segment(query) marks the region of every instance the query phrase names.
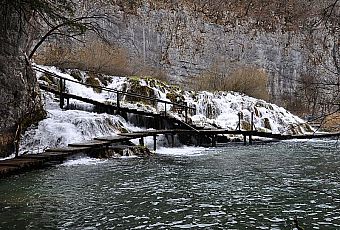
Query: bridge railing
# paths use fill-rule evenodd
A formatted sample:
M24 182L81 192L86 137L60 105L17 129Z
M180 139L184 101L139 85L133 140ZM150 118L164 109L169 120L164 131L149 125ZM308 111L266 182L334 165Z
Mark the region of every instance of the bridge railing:
M238 115L238 122L237 126L235 130L241 131L242 126L241 123L243 119L243 115L242 112L239 112ZM251 112L250 130L250 131L254 131L255 130L256 132L256 127L254 121L254 112Z
M184 112L186 122L188 122L188 116L189 112L192 115L196 114L196 108L188 106L187 103L183 104L171 102L154 97L151 97L134 93L127 92L114 89L100 86L95 86L77 81L72 79L65 78L57 74L36 66L33 66L33 69L38 72L43 73L52 77L59 79L59 87L60 103L60 107L63 108L64 106L65 90L66 82L71 82L89 87L100 89L100 90L116 94L116 106L118 110L121 108L121 100L122 102L121 96L128 96L140 99L148 100L154 102L155 106L159 103L164 104L164 110L165 116L169 110L170 112L170 106L177 107L175 108L179 109ZM169 105L169 107L166 106Z

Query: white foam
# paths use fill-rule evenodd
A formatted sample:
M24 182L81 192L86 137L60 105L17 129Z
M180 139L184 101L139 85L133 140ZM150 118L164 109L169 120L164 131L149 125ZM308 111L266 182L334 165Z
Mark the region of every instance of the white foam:
M185 146L181 147L177 147L171 148L162 147L156 150L156 153L159 154L164 155L179 156L199 156L204 155L204 153L207 149L208 148L200 147L192 147Z
M108 160L103 160L94 158L84 157L86 158L81 158L73 160L66 161L65 163L61 164L61 166L71 166L88 165L95 165L104 163Z
M23 136L20 148L20 152L30 152L35 153L41 151L46 148L53 147L61 147L66 146L71 143L80 142L86 140L90 140L95 137L106 136L115 136L119 133L121 129L129 130L134 128L121 117L107 114L102 114L80 111L74 111L70 110L66 111L56 110L49 110L47 118L39 122L37 127L30 128Z

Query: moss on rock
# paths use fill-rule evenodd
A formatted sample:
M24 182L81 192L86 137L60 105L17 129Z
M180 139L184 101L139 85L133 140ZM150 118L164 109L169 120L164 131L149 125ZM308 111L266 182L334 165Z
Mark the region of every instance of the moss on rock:
M241 121L241 129L248 131L251 131L251 124L247 121Z
M41 81L43 81L46 82L49 86L53 86L52 85L57 83L55 79L52 77L48 75L45 75L45 74L39 77L40 82Z
M155 97L155 94L153 89L148 86L140 84L140 79L136 78L129 78L128 81L130 85L129 90L128 88L127 92L130 93L141 95L148 97ZM155 101L149 99L136 97L131 95L127 95L126 98L127 101L134 102L140 102L147 105L155 105Z
M76 80L80 82L82 82L83 81L81 73L79 70L71 70L71 71L70 75Z
M89 74L85 81L85 83L91 86L95 92L100 93L102 92L102 89L98 87L102 86L101 85L100 82L98 78L96 78L96 76L92 74Z
M270 122L271 121L267 118L264 118L263 120L264 128L271 130L272 128Z

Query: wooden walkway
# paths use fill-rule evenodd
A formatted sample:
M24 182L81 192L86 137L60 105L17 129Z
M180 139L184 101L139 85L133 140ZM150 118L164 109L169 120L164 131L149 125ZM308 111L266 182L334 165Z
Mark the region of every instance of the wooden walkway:
M44 85L40 85L41 89L59 95L60 99L60 107L64 108L64 100L66 99L68 105L69 99L74 99L97 106L106 111L110 111L115 114L130 113L145 116L150 116L155 118L155 123L159 122L161 118L171 123L174 129L162 129L162 127L158 127L154 130L150 130L130 133L122 133L117 136L97 137L92 140L80 143L73 143L63 148L53 148L45 150L42 154L30 154L22 155L12 159L0 161L0 178L34 169L39 168L58 163L62 163L65 160L80 154L89 154L110 148L114 146L119 149L126 149L129 141L133 139L139 139L139 145L144 146L144 137L153 137L153 148L156 152L157 144L157 135L164 135L170 136L172 145L174 145L175 134L190 140L190 144L215 146L219 140L226 139L223 135L238 135L243 136L244 144L247 144L247 138L249 144L252 144L254 137L270 138L279 140L302 139L327 138L336 137L340 137L340 132L336 133L308 135L284 135L261 132L254 130L247 131L243 130L230 130L217 128L215 129L203 129L188 123L188 111L194 109L184 105L161 100L140 95L125 93L127 92L114 91L117 95L117 100L116 104L108 104L90 99L71 94L65 92L65 81L71 81L82 85L82 83L61 77L45 70L39 69L44 73L59 78L60 85L58 90L52 88ZM120 104L119 95L128 95L162 103L165 105L165 111L162 113L156 113L123 107ZM166 109L168 104L181 109L185 116L185 122L176 118L168 116ZM112 91L112 89L100 88L104 90ZM241 124L240 115L239 117L239 125ZM252 118L252 128L254 127ZM195 143L191 142L195 139Z
M117 145L116 148L127 148L126 143L128 141L140 137L138 134L137 137L131 136L119 136L99 137L92 140L79 143L70 143L67 147L46 149L43 153L39 154L26 154L10 159L0 161L0 178L32 170L37 169L56 164L59 164L78 155L86 154L84 155L91 154L93 157L94 153L101 149L105 149L113 144Z
M196 145L202 145L201 141L203 137L209 138L211 146L216 146L219 135L229 134L240 135L244 136L244 144L246 144L247 136L250 144L252 144L252 137L260 137L271 138L279 140L304 139L330 138L335 137L340 137L340 132L335 133L308 135L286 135L267 133L255 131L230 130L222 129L200 130L176 129L173 130L151 130L128 133L122 133L117 136L98 137L91 140L79 143L74 143L70 144L66 147L60 148L51 148L40 154L27 154L11 159L0 161L0 178L15 174L21 173L27 171L40 168L51 165L61 163L70 158L80 154L86 154L95 152L101 149L106 149L111 146L114 145L122 149L126 148L126 143L133 139L140 139L139 144L144 146L144 138L151 136L153 137L153 144L154 150L156 150L157 144L157 135L170 135L172 139L171 143L174 144L174 135L188 135L196 138L197 142Z
M190 124L188 118L189 114L196 114L196 108L190 107L185 103L183 104L160 99L155 97L151 97L139 94L129 92L121 91L115 89L98 86L88 85L90 84L83 83L63 77L54 73L38 67L34 67L34 70L42 73L54 78L58 80L59 85L54 88L43 84L39 84L40 88L41 89L59 96L60 102L60 109L69 108L69 99L73 99L94 105L102 111L112 114L118 114L127 119L127 114L133 114L137 115L153 117L156 122L154 122L156 126L151 128L160 129L159 124L162 124L161 120L165 120L174 125L178 128L195 129L199 128L194 125ZM85 86L95 88L99 90L108 92L112 94L116 94L116 101L110 104L98 101L88 98L84 98L84 97L66 92L66 82L71 82L76 84ZM122 96L125 96L139 100L147 100L156 104L160 103L164 105L164 110L157 112L146 111L122 106ZM181 120L169 115L168 113L170 109L184 116L184 121ZM65 104L65 99L66 101L66 107Z

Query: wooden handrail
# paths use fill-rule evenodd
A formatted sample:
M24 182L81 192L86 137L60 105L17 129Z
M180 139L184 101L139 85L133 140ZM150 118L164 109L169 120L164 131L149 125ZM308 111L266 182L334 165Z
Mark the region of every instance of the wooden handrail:
M146 99L159 102L162 103L173 105L183 108L187 110L187 109L195 111L197 109L196 108L173 102L163 100L155 97L151 97L133 93L130 93L118 90L100 86L95 86L88 84L76 81L76 80L69 79L61 76L49 71L39 67L35 66L32 68L38 72L44 73L50 75L50 76L58 78L62 80L71 82L89 87L97 88L108 92L112 92L117 93L117 95L121 94L123 95L132 96L137 98Z

